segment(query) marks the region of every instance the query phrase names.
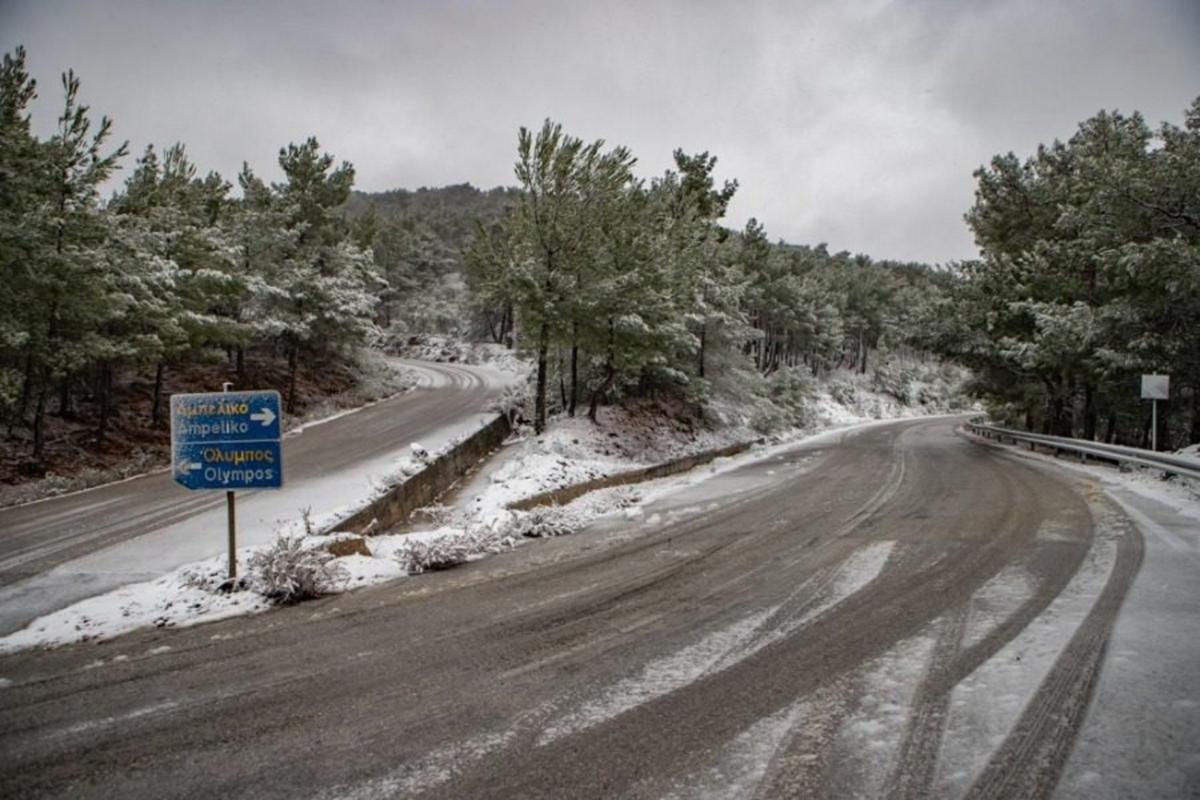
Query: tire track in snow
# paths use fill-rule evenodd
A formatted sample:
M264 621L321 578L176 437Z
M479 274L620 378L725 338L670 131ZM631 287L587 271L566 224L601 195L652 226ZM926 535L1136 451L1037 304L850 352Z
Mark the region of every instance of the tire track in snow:
M1116 562L1100 596L1059 657L1009 735L966 795L969 800L989 800L1006 797L1047 798L1053 792L1082 723L1100 672L1107 643L1121 606L1140 568L1144 553L1144 541L1139 530L1124 517L1114 514L1115 522L1122 530L1117 545Z

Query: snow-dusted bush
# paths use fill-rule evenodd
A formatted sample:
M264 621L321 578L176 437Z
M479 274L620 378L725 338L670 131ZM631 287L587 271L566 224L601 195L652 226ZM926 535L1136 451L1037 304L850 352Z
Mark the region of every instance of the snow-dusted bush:
M197 567L184 570L180 576L180 582L186 588L193 589L216 594L227 581L226 571L214 566L206 569Z
M394 557L409 575L439 570L448 569L466 562L473 557L489 553L498 553L513 547L516 543L506 532L480 528L470 532L455 533L424 539L413 539L404 543L396 552Z
M755 398L750 415L749 422L752 429L757 433L764 435L777 431L786 426L786 417L784 412L767 398Z
M533 419L533 407L531 389L526 383L507 386L501 394L489 403L485 410L507 416L511 425L515 428L520 424Z
M584 521L578 513L561 506L550 505L536 507L526 511L513 512L502 531L506 534L515 537L536 538L547 538L573 534L584 525Z
M448 535L429 539L416 539L405 543L396 552L394 557L409 575L450 568L466 562L472 553L470 545L465 536Z
M335 563L335 557L323 548L310 546L305 537L280 536L273 545L254 554L249 561L249 568L262 595L281 603L292 603L337 591L348 577L347 571L339 564Z
M916 376L914 370L904 365L890 362L885 362L874 369L874 387L877 391L891 396L904 405L910 406L916 401L913 383Z
M841 379L834 379L829 381L827 389L830 395L836 402L843 406L850 408L856 407L858 403L858 390L856 386L849 381Z
M779 369L767 378L768 397L779 410L785 424L795 427L802 427L811 421L809 403L816 390L816 382L806 367Z

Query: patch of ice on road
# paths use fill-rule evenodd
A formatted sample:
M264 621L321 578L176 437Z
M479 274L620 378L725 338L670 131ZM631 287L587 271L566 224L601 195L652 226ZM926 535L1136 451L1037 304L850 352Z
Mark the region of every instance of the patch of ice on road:
M147 652L148 655L156 655L163 654L172 650L172 647L167 645L162 645L149 649Z
M1034 595L1036 581L1026 569L1019 565L1010 565L997 574L975 592L970 602L966 628L962 643L964 650L984 639L990 632L1003 623Z
M933 793L938 796L962 796L1015 725L1028 701L1045 679L1060 653L1099 597L1116 561L1117 534L1101 520L1096 523L1096 537L1078 571L1051 604L1008 644L961 682L952 692Z
M7 688L14 684L11 679L0 677L0 689Z
M770 716L760 720L732 739L711 766L697 774L684 776L675 780L661 797L665 800L723 800L727 798L750 797L766 776L776 754L788 741L792 732L811 712L811 703L801 700Z
M515 736L515 731L509 731L478 736L437 749L413 761L405 763L383 775L357 783L338 786L317 795L318 800L387 800L391 798L406 797L434 788L451 780L456 772L483 758L489 753L503 746Z
M736 653L730 655L738 659L744 659L773 643L789 637L874 581L882 571L896 544L893 540L874 543L856 551L832 570L826 581L820 573L803 583L778 607L776 617L770 621L772 625L761 630ZM786 608L801 603L802 612L794 616L787 616ZM804 606L810 594L816 594L816 604ZM722 661L720 668L729 666ZM819 587L824 580L824 589Z
M174 701L165 701L153 705L133 710L124 714L106 717L94 720L87 720L56 731L46 734L44 738L53 738L71 735L93 730L110 727L117 724L130 721L164 711L176 708L179 704Z
M600 693L599 697L583 704L557 721L546 726L538 742L540 746L601 723L689 684L700 678L729 654L736 651L752 638L757 629L779 609L774 607L749 616L715 632L669 656L650 662L638 676L623 680Z
M881 797L905 732L916 689L929 666L935 640L928 634L900 642L886 653L870 662L859 672L862 692L855 709L848 715L836 740L831 767L839 772L860 776L861 797Z
M877 579L894 549L895 541L889 540L874 543L856 551L838 566L833 579L831 588L823 599L799 620L803 624L815 619Z

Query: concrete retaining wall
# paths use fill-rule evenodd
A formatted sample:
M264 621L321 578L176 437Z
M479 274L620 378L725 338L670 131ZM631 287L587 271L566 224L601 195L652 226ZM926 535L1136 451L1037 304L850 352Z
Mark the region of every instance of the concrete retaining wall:
M507 416L500 415L486 426L431 462L423 469L360 510L332 525L328 530L361 533L381 533L406 520L412 512L432 503L488 454L498 448L512 431Z
M591 491L652 480L684 472L719 457L731 456L746 451L754 442L745 442L683 457L648 467L615 474L532 496L509 504L508 508L512 510L524 510L543 505L563 505Z

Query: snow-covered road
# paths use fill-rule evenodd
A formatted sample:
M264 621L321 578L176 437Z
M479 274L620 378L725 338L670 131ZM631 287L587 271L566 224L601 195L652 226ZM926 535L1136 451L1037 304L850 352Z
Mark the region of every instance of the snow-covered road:
M165 780L179 796L221 789L248 796L383 797L1065 797L1193 796L1200 785L1196 747L1200 710L1191 693L1197 657L1196 528L1169 506L1132 500L1095 473L1077 474L957 435L954 420L882 422L778 447L648 501L638 516L615 516L584 531L464 566L248 618L176 631L141 631L98 644L0 656L0 744L11 760L0 788L42 795L76 791L93 796L161 797Z
M150 579L183 564L223 552L226 533L225 504L223 492L190 492L174 484L169 473L162 471L75 494L0 510L0 635L17 630L33 619L75 601L134 581ZM290 432L284 443L286 485L282 490L241 492L237 496L238 545L269 542L280 527L297 523L306 508L317 523L366 500L373 486L394 472L414 440L432 449L476 428L491 418L484 410L488 400L517 378L511 374L482 367L395 360L418 375L416 390Z

